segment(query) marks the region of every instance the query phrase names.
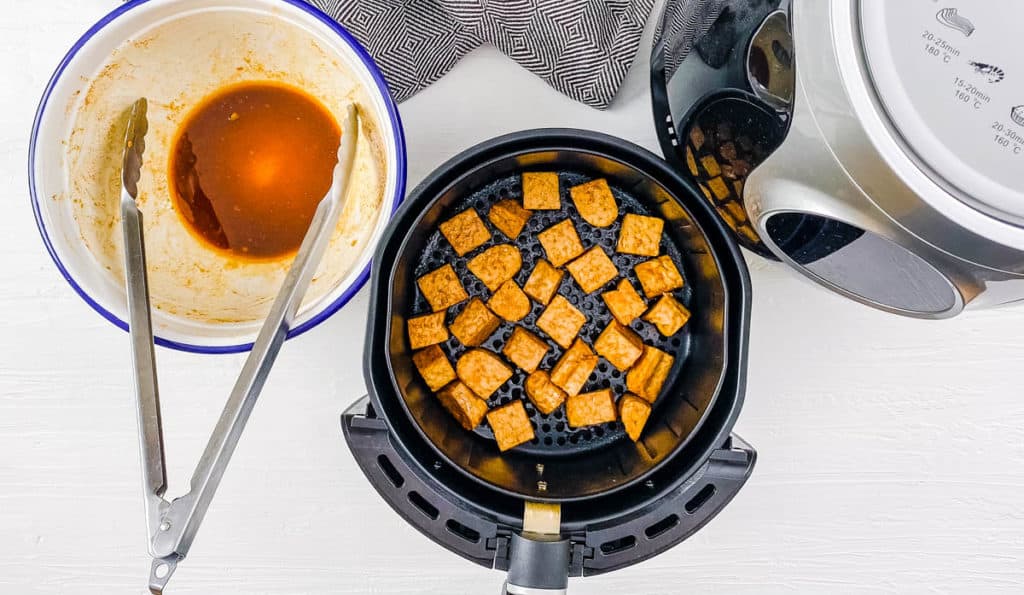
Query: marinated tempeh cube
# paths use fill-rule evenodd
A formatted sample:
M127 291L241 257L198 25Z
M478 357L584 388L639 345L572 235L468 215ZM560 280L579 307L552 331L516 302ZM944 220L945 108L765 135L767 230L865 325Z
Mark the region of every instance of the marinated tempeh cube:
M514 280L508 280L494 293L488 303L489 308L496 314L507 321L516 322L530 314L531 306L530 300Z
M569 396L566 401L566 418L570 427L577 428L617 421L617 413L613 393L611 389L604 389L598 391Z
M738 155L737 149L734 143L730 142L727 142L722 144L719 148L719 153L722 158L728 161L736 160Z
M411 318L406 322L410 348L416 350L431 345L442 343L448 339L448 331L445 325L445 311Z
M491 247L473 258L467 264L469 270L484 283L487 288L494 293L502 284L511 279L518 273L522 265L521 253L518 248L510 244L502 244Z
M417 369L430 389L435 392L456 379L456 374L445 353L439 346L434 345L413 354L413 361Z
M447 264L431 272L424 275L417 280L417 284L424 296L435 312L443 311L452 306L468 299L468 295L451 265Z
M651 412L651 405L643 399L632 394L628 393L620 398L618 404L619 417L622 422L627 435L634 441L638 441L649 417Z
M688 321L691 315L689 311L670 294L664 294L643 317L644 320L656 326L660 333L664 336L669 337L677 333Z
M584 220L596 227L607 227L613 224L618 217L618 207L607 181L603 178L570 188L570 195L579 213Z
M513 372L497 355L485 349L477 349L468 350L458 361L456 365L457 377L478 396L486 400L507 381L511 378Z
M722 177L715 177L707 182L709 188L715 197L720 200L725 200L731 196L730 189Z
M744 205L737 201L732 201L724 205L725 210L738 222L742 223L746 222L748 218Z
M532 440L535 436L533 428L522 401L517 400L487 412L486 416L500 450L505 451Z
M516 239L522 231L532 214L531 211L524 209L517 201L510 199L506 199L500 201L492 206L488 214L488 217L492 224L496 227L506 236L510 239Z
M719 164L713 155L708 155L701 158L701 163L709 177L716 177L721 175L721 169Z
M557 210L561 208L558 173L522 173L523 197L523 207L528 210Z
M690 131L689 135L690 139L694 146L697 150L701 149L705 141L705 135L702 129L698 126L694 126Z
M531 332L517 326L503 348L502 352L510 361L520 368L531 373L536 371L541 362L550 349L549 344Z
M686 152L686 160L689 172L695 177L699 176L699 171L697 165L696 159L692 149L689 147L687 147Z
M490 239L491 235L475 209L471 208L461 212L439 226L441 232L449 242L458 255L462 256L483 245Z
M568 348L572 343L587 320L586 316L561 295L556 295L548 306L537 320L536 326L550 337L559 345L564 348Z
M567 265L566 268L585 293L591 293L618 277L618 270L601 246L595 246Z
M760 243L761 239L753 228L748 225L745 225L737 228L737 232L739 233L749 241L755 244Z
M629 279L622 279L614 289L601 294L604 302L615 319L621 324L627 326L643 314L647 307L646 302L636 291Z
M630 329L613 320L605 329L594 343L594 348L597 353L602 356L618 369L624 371L629 369L643 353L644 343L640 336Z
M661 238L665 222L661 218L630 214L625 214L623 221L616 250L621 253L653 257L658 256L660 249Z
M548 415L560 407L567 397L564 391L552 382L547 371L539 370L530 374L525 381L525 390L528 397L541 414Z
M664 255L636 265L634 269L644 292L649 299L684 287L684 281L675 264L669 256Z
M627 374L626 385L628 390L652 403L657 399L672 367L674 359L671 355L651 346L644 346L644 352Z
M526 283L523 288L524 292L531 298L539 303L544 305L548 304L557 291L565 274L564 271L555 268L545 260L541 259L537 262Z
M569 395L579 394L591 374L598 364L598 356L592 352L589 346L579 338L565 352L552 369L550 375L551 381L559 387Z
M566 219L539 233L538 238L551 264L555 267L559 267L582 254L584 250L577 232L571 220Z
M436 394L444 407L457 421L464 429L471 431L480 425L488 411L488 406L485 400L478 397L464 383L455 381Z
M452 334L462 343L467 346L479 346L493 334L500 324L500 319L478 298L474 297L460 314L455 318L450 327Z

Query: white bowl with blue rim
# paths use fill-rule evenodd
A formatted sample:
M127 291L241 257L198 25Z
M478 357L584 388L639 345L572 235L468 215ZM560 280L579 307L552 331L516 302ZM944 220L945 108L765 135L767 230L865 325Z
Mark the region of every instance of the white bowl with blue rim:
M360 189L351 199L289 337L308 331L345 305L366 282L373 251L390 218L404 196L406 164L404 139L398 113L381 73L359 43L335 21L302 0L132 0L108 14L79 39L58 66L40 102L30 140L29 175L32 204L42 238L59 271L78 294L103 317L125 330L127 316L117 204L117 181L123 113L139 95L150 98L150 121L140 201L146 220L146 239L156 341L163 346L201 353L225 353L249 350L289 263L240 265L202 247L174 212L166 177L167 160L174 133L189 109L218 88L241 81L272 80L300 87L338 115L349 101L357 102L362 116L361 149L367 156L352 182Z

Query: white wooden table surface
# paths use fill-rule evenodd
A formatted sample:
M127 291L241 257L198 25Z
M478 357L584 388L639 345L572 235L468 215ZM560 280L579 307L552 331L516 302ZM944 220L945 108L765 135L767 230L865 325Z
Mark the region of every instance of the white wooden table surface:
M783 267L751 258L754 298L748 395L736 431L759 449L759 463L748 485L723 513L695 537L666 554L625 571L573 583L575 593L676 593L1024 592L1024 309L972 313L945 323L915 322L877 313L807 285ZM52 69L71 42L114 3L110 0L7 0L0 15L0 392L0 594L66 593L103 595L141 592L148 572L127 335L102 320L72 293L46 255L32 219L25 176L28 133L36 102ZM363 479L342 441L337 415L364 391L360 363L367 296L366 292L320 328L287 344L189 556L171 582L171 594L496 593L503 576L465 563L421 536L397 517ZM438 84L401 106L409 143L412 185L456 152L500 133L545 125L598 129L657 149L648 105L646 45L614 108L604 113L573 103L490 49L473 54ZM159 351L172 495L181 492L242 361L240 356L206 357Z

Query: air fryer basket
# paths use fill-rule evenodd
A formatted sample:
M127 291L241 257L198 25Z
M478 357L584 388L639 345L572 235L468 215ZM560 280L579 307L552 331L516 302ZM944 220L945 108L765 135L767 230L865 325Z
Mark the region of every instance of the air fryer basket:
M718 390L725 367L724 337L726 290L715 255L698 227L658 183L636 170L627 168L604 154L549 150L518 152L481 163L452 183L422 214L406 238L404 250L391 269L389 342L391 374L417 427L444 458L457 468L504 491L537 500L563 500L583 498L624 487L642 477L683 445L703 419ZM622 210L657 215L667 219L668 253L680 262L689 287L683 299L693 315L684 332L672 340L663 339L651 325L637 321L634 326L647 342L676 355L676 364L638 445L627 439L619 424L570 431L559 412L543 417L527 402L538 436L534 443L500 454L488 428L473 435L459 426L417 375L406 338L405 316L430 312L414 282L419 276L449 261L470 285L476 284L465 268L468 258L458 258L437 231L438 224L472 204L486 214L493 195L520 198L519 175L524 170L557 171L562 179L563 209L570 212L586 248L601 244L612 253L619 229L597 229L583 222L568 199L568 185L601 176L607 176ZM590 318L580 335L592 343L611 320L597 292L586 296L567 275L559 292L578 305ZM536 234L565 215L559 212L536 212L516 243L522 250L524 263L517 279L522 284L542 252ZM624 389L624 376L602 359L583 391L615 386ZM520 370L492 398L492 407L523 397L524 374ZM621 272L636 282L631 266L646 259L615 254ZM498 352L514 325L503 324L487 346ZM444 348L455 357L465 349L452 338ZM536 303L526 322L533 322L544 308ZM556 346L547 357L551 364L563 351ZM491 243L508 241L499 235Z
M344 433L361 468L384 498L407 520L437 542L475 562L504 569L509 566L511 536L521 528L524 500L561 502L564 537L571 547L570 575L593 574L629 565L673 546L708 521L735 495L753 467L754 451L730 434L743 397L749 308L749 280L738 248L702 198L655 155L617 139L594 133L568 130L539 130L514 134L484 143L449 161L419 186L393 220L375 257L365 367L370 395L343 416ZM540 430L538 442L501 454L487 431L471 433L454 424L416 374L407 345L404 319L419 309L415 279L423 270L449 257L434 237L438 224L459 209L497 194L517 195L516 173L534 170L558 171L569 182L576 176L607 177L625 210L643 210L663 216L691 290L684 296L693 312L688 336L662 345L679 358L640 444L634 444L615 426L585 435L558 428L557 417L545 420L534 412ZM590 379L588 387L616 381L608 366ZM515 376L493 404L517 396ZM584 242L605 240L579 225ZM528 236L549 222L536 215ZM597 320L582 333L587 336L604 325ZM501 329L493 336L500 341L507 329Z

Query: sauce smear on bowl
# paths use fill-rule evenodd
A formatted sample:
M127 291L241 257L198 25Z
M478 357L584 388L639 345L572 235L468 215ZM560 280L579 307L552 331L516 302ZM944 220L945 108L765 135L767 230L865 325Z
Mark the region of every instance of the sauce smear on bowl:
M300 245L319 202L330 189L340 140L340 128L332 115L319 101L297 88L273 82L247 82L226 87L208 97L190 113L176 135L169 166L172 196L177 209L195 235L214 247L241 258L258 260L273 259L294 253Z

